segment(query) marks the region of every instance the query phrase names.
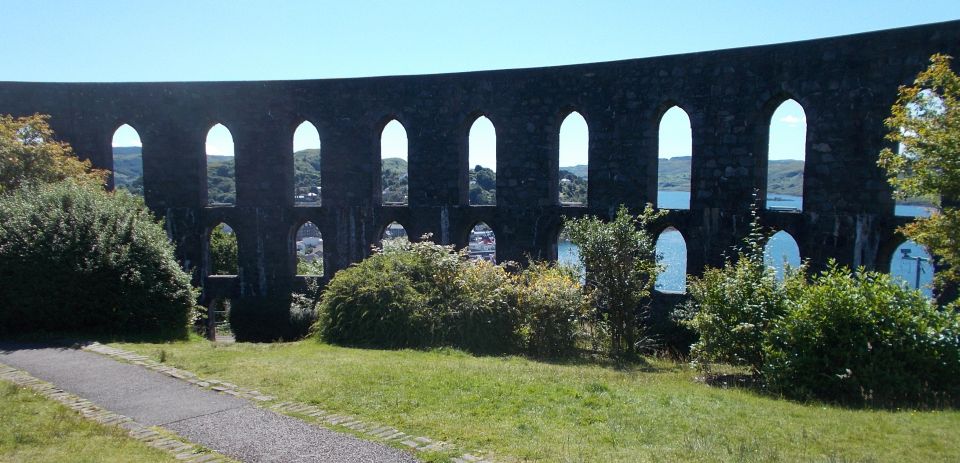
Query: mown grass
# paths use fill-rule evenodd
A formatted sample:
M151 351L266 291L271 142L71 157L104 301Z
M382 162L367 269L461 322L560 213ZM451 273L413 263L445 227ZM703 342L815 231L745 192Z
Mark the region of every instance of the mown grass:
M130 437L121 429L102 425L82 419L76 412L30 391L5 382L0 382L0 462L69 462L73 463L128 462L176 462L175 458L162 451L150 447Z
M816 404L799 404L738 389L721 389L694 382L694 372L682 364L656 359L623 370L596 364L556 364L515 357L475 357L455 350L415 351L390 351L342 348L310 341L272 344L217 344L196 340L166 344L117 344L123 348L138 351L202 375L260 389L283 399L312 403L332 412L347 413L366 420L394 425L404 431L452 442L467 450L480 449L492 452L498 461L581 461L957 461L960 457L960 411L922 411L852 410Z

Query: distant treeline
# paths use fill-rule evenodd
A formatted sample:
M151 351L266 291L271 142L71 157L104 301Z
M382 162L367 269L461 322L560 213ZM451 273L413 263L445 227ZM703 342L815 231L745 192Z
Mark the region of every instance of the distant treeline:
M208 183L208 196L211 202L222 203L235 203L234 160L229 156L207 156ZM114 151L115 186L141 194L143 189L141 155L141 147L116 147ZM768 181L768 193L798 196L802 195L803 161L795 160L771 160L769 164L770 177ZM294 152L295 178L295 194L305 194L318 191L321 181L319 148ZM690 191L690 156L658 159L658 189L665 191ZM389 158L382 161L383 181L383 201L390 203L407 203L407 162L399 158ZM469 173L470 183L469 191L470 205L496 205L496 174L492 169L476 165ZM564 203L585 203L587 187L587 165L560 167L560 200Z

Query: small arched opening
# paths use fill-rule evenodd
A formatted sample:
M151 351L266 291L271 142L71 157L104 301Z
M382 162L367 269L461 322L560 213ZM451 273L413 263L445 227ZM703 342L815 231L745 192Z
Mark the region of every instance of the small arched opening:
M658 236L655 246L657 263L663 267L656 280L654 288L659 292L681 294L686 292L687 249L684 237L680 231L673 227L668 227Z
M663 115L660 120L658 136L658 178L657 207L663 209L689 209L691 192L692 150L692 136L690 120L686 112L678 106L672 106Z
M485 260L496 263L496 237L494 231L485 222L479 222L473 226L470 232L468 244L469 257L473 260Z
M207 204L213 206L232 206L236 204L236 187L234 149L233 138L230 131L224 125L217 123L208 132L205 145L206 154L207 194Z
M586 206L588 202L589 134L587 122L579 112L573 111L566 116L560 126L558 162L559 168L558 176L559 182L558 195L560 204L571 206Z
M907 240L898 246L891 257L890 268L891 276L899 280L907 287L921 290L928 297L933 297L932 284L935 271L932 257L925 247L911 240Z
M404 205L408 203L408 182L409 178L408 161L408 140L406 130L398 120L392 119L382 129L380 139L381 169L381 201L383 205Z
M297 258L296 271L296 275L315 276L324 276L324 244L321 233L317 225L310 221L307 221L297 229L294 239L294 246Z
M128 124L123 124L115 131L111 141L113 160L113 185L115 190L125 190L136 195L143 196L144 192L142 152L142 143L138 132Z
M801 263L801 258L798 244L791 234L782 230L771 236L764 246L764 264L774 269L777 279L781 281L783 280L788 269L796 269L800 267Z
M299 206L321 206L321 144L318 131L312 123L305 121L298 126L293 135L294 181L294 205Z
M803 209L803 192L806 148L807 120L802 106L793 99L787 99L781 103L773 113L770 120L767 157L766 204L768 210L798 211Z
M470 205L496 205L496 131L494 126L488 118L481 116L475 120L470 129L468 147L469 154L468 165L469 190L468 195Z

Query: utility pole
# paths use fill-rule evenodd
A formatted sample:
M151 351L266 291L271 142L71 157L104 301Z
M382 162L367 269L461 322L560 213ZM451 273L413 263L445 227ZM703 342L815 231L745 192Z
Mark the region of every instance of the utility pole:
M912 260L916 262L915 277L915 283L914 288L919 290L920 286L920 277L922 270L922 262L930 262L930 259L922 256L917 256L915 257L911 256L911 249L907 248L902 248L901 251L902 255L902 259L907 260Z

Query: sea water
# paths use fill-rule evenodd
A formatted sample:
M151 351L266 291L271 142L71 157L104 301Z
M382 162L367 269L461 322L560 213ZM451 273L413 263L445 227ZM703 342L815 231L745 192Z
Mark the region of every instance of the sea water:
M675 229L669 228L657 238L656 249L658 261L665 266L654 286L657 291L668 293L683 293L686 289L686 243L681 233ZM906 241L894 253L891 260L891 274L908 287L916 287L918 269L920 274L919 285L928 296L932 295L931 286L933 275L933 268L929 254L923 247L912 241ZM776 271L778 278L782 278L786 267L796 268L801 262L798 246L792 237L783 231L772 236L765 247L765 262ZM658 196L658 207L665 209L689 208L689 192L667 191L659 191ZM802 197L783 195L776 195L768 199L768 207L784 210L802 210ZM579 248L568 241L560 241L558 245L558 262L570 265L579 265ZM895 213L899 216L930 216L930 209L921 206L897 204ZM904 257L901 249L909 249L908 259ZM921 258L918 265L917 257Z

